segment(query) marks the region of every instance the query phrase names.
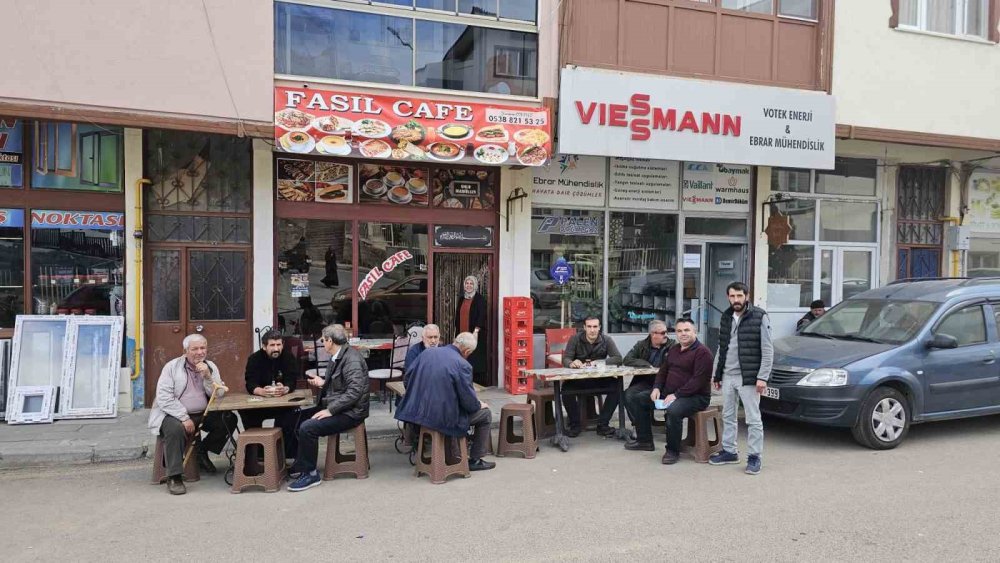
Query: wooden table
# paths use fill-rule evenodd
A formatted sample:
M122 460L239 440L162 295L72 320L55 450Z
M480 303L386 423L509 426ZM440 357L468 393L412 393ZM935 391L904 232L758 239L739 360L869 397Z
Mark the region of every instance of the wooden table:
M230 393L214 401L208 411L230 411L251 410L267 408L309 408L314 406L316 401L311 389L299 389L279 397L258 397L244 393ZM232 485L237 449L237 443L234 433L238 428L231 429L227 428L227 433L231 449L228 455L230 465L225 474L224 478L227 485ZM259 399L251 401L250 398Z
M397 381L393 382L388 382L386 385L386 389L396 395L402 397L405 395L406 391L404 383L401 381ZM485 387L477 383L473 383L474 390L478 393L486 389Z
M552 445L558 447L565 452L569 450L569 441L563 433L562 400L561 382L570 381L614 377L618 380L619 406L619 427L616 433L617 439L625 440L629 436L625 426L624 378L630 376L655 375L660 369L653 367L599 366L581 368L556 368L523 370L526 375L533 376L542 381L553 383L555 406L556 432L551 441ZM572 394L589 394L593 392L583 391L573 391Z

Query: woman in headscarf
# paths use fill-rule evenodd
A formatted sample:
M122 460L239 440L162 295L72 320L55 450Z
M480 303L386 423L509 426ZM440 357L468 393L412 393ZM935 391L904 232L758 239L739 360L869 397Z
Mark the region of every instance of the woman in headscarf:
M467 332L478 335L478 345L475 351L468 359L473 368L474 380L482 384L487 381L486 375L487 367L487 305L485 299L479 291L479 280L474 276L470 275L465 278L462 291L459 297L455 317L455 323L456 333Z

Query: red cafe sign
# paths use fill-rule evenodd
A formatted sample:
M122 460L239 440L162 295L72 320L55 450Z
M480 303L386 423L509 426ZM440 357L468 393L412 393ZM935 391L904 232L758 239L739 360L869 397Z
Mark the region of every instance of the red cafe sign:
M424 161L481 165L511 165L542 166L551 156L551 119L547 108L508 106L363 94L307 88L275 87L275 147L283 152L389 160Z
M368 294L371 289L385 274L393 271L396 267L404 262L413 258L412 254L407 250L401 250L388 258L381 264L381 268L377 265L371 269L360 284L358 289L359 295L362 301L366 300Z

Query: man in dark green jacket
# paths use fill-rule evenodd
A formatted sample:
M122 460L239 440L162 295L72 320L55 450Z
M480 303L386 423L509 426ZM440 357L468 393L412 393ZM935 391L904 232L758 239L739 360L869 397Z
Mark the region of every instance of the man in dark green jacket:
M623 360L623 365L631 367L654 367L659 368L666 357L668 349L676 343L667 337L668 331L666 323L657 319L649 323L648 329L649 333L648 337L636 343ZM629 387L625 392L625 405L633 424L637 428L651 428L652 408L643 409L639 408L640 404L644 402L652 403L650 396L656 375L634 377ZM626 449L634 450L653 451L651 433L650 436L643 436L644 440L631 440L625 444ZM651 419L645 424L637 423L638 417L647 417Z

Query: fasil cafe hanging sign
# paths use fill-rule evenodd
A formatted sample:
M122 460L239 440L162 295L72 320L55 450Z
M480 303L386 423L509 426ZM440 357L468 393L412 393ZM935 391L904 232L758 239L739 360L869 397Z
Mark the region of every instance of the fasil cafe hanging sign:
M835 143L834 99L825 93L781 88L677 78L572 67L562 69L560 96L559 125L560 151L571 154L687 161L720 162L739 164L824 169L834 169Z
M377 265L370 270L361 283L358 288L359 295L362 301L366 300L368 294L374 285L387 273L391 272L398 266L404 262L413 258L412 254L407 250L401 250L386 259L381 265L381 267Z
M549 160L551 153L551 123L548 109L543 107L511 106L447 100L368 94L309 88L275 87L275 148L284 152L401 161L423 161L493 166L504 165L542 166Z

